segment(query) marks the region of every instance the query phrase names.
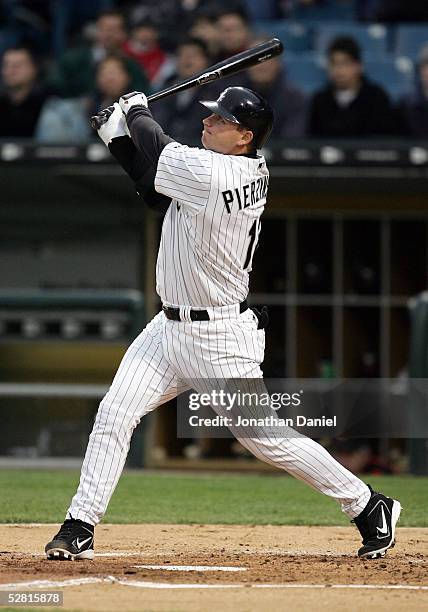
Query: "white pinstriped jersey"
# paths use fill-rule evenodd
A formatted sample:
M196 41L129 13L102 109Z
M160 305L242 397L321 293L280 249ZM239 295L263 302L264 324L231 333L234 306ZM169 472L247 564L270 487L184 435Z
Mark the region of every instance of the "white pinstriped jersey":
M157 263L157 292L165 305L200 307L233 305L242 302L248 294L249 280L253 257L260 233L260 218L265 206L269 175L264 158L220 154L209 150L193 148L172 141L163 150L159 159L155 181L155 190L173 199L164 219Z

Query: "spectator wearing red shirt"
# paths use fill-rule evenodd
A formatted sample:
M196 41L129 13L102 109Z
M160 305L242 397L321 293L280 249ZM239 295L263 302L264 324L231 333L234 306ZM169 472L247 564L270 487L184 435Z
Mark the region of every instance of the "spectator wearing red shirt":
M98 63L111 53L116 53L122 50L128 36L126 20L123 14L117 10L104 10L98 16L95 24L94 37L91 43L68 49L51 68L49 79L50 86L62 97L78 97L90 94L93 89L96 71ZM130 58L125 58L133 75L132 89L148 92L150 88L145 74L141 67Z
M130 38L124 43L123 48L124 53L135 61L142 67L152 86L159 86L173 73L174 63L168 55L162 48L159 43L159 33L155 24L147 18L138 23L132 28Z

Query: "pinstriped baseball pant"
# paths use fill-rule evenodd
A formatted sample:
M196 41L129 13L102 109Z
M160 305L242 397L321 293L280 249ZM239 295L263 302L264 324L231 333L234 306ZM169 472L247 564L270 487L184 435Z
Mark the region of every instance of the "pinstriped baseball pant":
M128 348L108 392L101 402L89 440L82 468L79 486L66 515L96 525L102 518L122 472L128 452L133 431L143 416L189 388L189 380L194 381L195 390L203 393L202 379L262 378L261 365L264 354L264 330L258 330L255 314L249 309L235 318L192 323L171 321L160 311ZM286 471L314 488L339 502L343 511L352 519L361 512L370 498L370 491L364 483L340 464L320 445L309 438L300 436L281 437L263 436L261 430L254 436L239 437L232 429L240 443L260 459Z

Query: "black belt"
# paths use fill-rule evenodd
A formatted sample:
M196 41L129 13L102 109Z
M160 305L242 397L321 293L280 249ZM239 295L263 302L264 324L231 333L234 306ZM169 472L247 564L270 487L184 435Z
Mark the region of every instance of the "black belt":
M210 319L209 314L207 310L190 309L190 318L192 322L199 321L209 321ZM163 306L162 309L166 317L170 320L179 321L183 321L180 317L180 310L179 308ZM246 299L243 302L239 304L239 309L240 313L245 312L248 308L248 304Z

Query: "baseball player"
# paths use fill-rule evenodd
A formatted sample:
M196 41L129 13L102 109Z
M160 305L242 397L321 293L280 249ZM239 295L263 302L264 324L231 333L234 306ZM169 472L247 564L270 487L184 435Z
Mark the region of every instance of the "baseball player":
M128 348L109 390L100 404L83 463L78 489L72 500L62 527L44 549L49 559L92 559L94 555L94 528L102 519L123 469L134 429L143 416L189 388L188 380L192 380L197 391L203 390L203 381L207 379L262 379L265 337L265 314L250 308L247 303L249 276L261 226L260 220L266 204L269 176L264 157L257 152L266 141L272 128L273 112L265 100L255 92L241 87L229 87L214 101L201 102L210 112L203 121L202 148L190 148L171 139L153 119L144 94L135 91L99 114L106 120L99 130L100 137L134 182L138 192L148 204L156 206L167 202L157 262L157 291L162 302L162 309ZM395 543L395 527L402 509L399 502L374 491L330 456L321 445L304 436L273 437L262 430L237 439L258 458L284 470L340 503L343 512L354 521L364 540L357 554L361 557L380 557Z

